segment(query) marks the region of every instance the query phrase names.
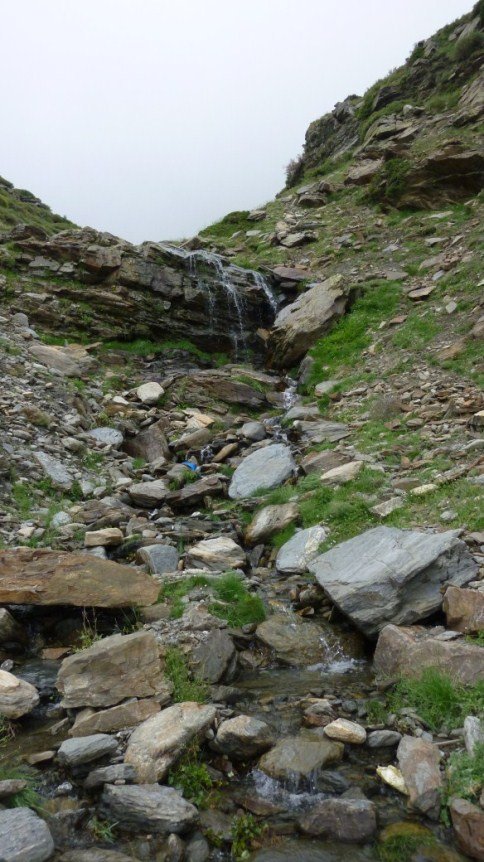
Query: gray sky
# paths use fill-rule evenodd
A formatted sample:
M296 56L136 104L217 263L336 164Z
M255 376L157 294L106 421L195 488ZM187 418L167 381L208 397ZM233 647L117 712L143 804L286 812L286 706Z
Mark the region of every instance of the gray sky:
M108 230L136 242L188 236L232 210L251 208L271 198L284 185L284 165L301 151L307 125L350 93L360 93L407 57L415 42L470 10L471 0L237 0L3 0L0 69L2 85L2 133L0 137L0 173L18 186L30 189L58 212L80 224Z

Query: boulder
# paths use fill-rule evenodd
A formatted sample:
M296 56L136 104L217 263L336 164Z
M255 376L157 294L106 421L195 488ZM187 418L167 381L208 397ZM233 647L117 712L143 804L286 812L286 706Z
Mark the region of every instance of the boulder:
M224 490L224 485L218 475L209 475L195 482L187 484L178 490L170 493L166 499L166 503L173 508L183 510L190 509L202 502L207 497L213 497L221 495Z
M246 439L255 442L259 442L264 439L267 435L266 429L261 422L254 421L251 421L244 423L240 430L241 435Z
M151 631L139 631L128 635L116 634L98 641L90 647L64 659L57 677L57 687L63 696L62 705L67 708L91 706L96 707L106 707L114 705L130 697L147 698L153 697L162 702L166 702L172 689L171 684L164 676L158 643Z
M5 862L44 862L52 857L54 850L54 842L48 827L44 820L27 807L19 807L0 811L0 858Z
M190 662L195 670L196 676L211 684L214 684L223 680L227 682L233 678L236 667L237 655L233 640L227 632L219 629L214 629L208 635L191 653Z
M108 547L121 544L124 537L122 530L116 527L108 527L93 531L87 531L84 535L84 545L86 548L101 547Z
M61 745L58 751L58 759L61 764L71 767L74 767L100 759L108 755L114 754L117 748L117 740L113 737L106 734L99 733L87 736L64 740Z
M259 489L269 490L278 486L296 472L296 466L289 447L281 443L275 443L257 450L246 457L235 470L229 488L229 498L234 499L249 497Z
M172 705L144 722L134 731L129 740L125 755L125 762L132 765L136 770L139 782L149 783L159 781L164 778L169 769L193 739L202 737L216 716L215 706L189 702Z
M162 386L158 383L154 381L150 381L140 385L136 390L136 397L144 404L149 405L153 405L157 403L159 399L164 393Z
M231 759L238 760L247 760L261 754L272 746L275 739L272 731L266 723L253 717L245 715L240 715L222 722L218 729L215 744L216 748Z
M276 562L276 568L279 573L284 574L304 574L308 569L308 563L318 555L320 545L327 539L328 532L324 527L318 526L314 526L309 528L297 531L294 536L282 545L277 555Z
M457 798L453 798L450 803L450 811L452 823L458 846L471 858L483 862L484 858L484 811L480 808L467 800Z
M122 763L115 763L107 766L99 767L90 772L84 782L84 786L86 790L91 790L102 787L104 784L125 783L136 782L136 773L133 767L128 764Z
M286 737L280 740L270 751L263 755L258 764L258 768L271 777L279 781L298 784L302 780L309 780L313 773L332 763L339 762L343 756L344 749L343 745L318 735L318 731L306 731L294 736Z
M321 475L321 483L329 485L337 485L344 484L356 478L363 466L363 461L352 461L347 463L340 465L323 472Z
M441 587L445 584L463 585L475 576L477 566L463 541L458 538L458 532L431 533L378 526L340 544L318 557L309 564L309 568L334 604L367 636L375 636L387 623L408 624L428 616L442 607Z
M302 619L298 616L290 616L286 614L275 614L270 616L256 628L256 637L276 653L278 659L285 664L292 666L302 666L314 662L321 661L324 656L323 637L323 632L319 626L314 623Z
M466 749L469 755L473 756L475 753L476 747L484 742L484 723L476 716L467 715L464 721L464 738Z
M162 479L152 481L142 482L132 485L128 488L128 492L134 504L146 508L154 508L164 501L169 492L169 488L166 482Z
M176 548L171 545L163 544L155 544L141 547L138 552L138 556L141 561L147 564L150 572L154 574L163 574L176 572L178 568L179 556Z
M304 833L314 836L322 836L348 843L361 843L369 841L375 835L377 826L375 805L367 799L333 798L320 801L310 808L299 820L299 826Z
M215 538L203 540L190 548L187 555L187 566L195 568L207 569L210 571L223 571L243 567L246 563L246 555L242 548L231 538L224 536L220 536Z
M98 733L113 733L135 726L160 711L160 703L153 699L147 698L139 700L131 698L119 704L103 710L95 710L87 708L77 713L74 723L69 732L69 736L78 737Z
M90 369L94 361L83 347L79 345L59 346L48 345L36 342L30 345L29 351L32 356L47 367L52 368L59 372L62 376L69 377L81 377L86 371Z
M404 735L398 746L397 757L399 765L408 793L408 801L409 807L434 820L438 820L440 812L441 801L442 781L439 767L440 759L440 754L436 745L424 739Z
M332 739L345 743L358 744L363 744L366 740L367 736L365 728L355 722L342 718L338 718L325 726L324 731L325 735Z
M484 631L484 592L476 590L464 589L452 586L449 586L445 593L443 601L443 609L447 619L447 626L453 630L462 632L468 634Z
M20 679L6 670L0 669L0 715L4 716L11 719L16 719L31 712L39 702L39 695L35 687L28 682Z
M278 314L274 322L268 342L269 360L271 365L276 368L288 368L296 364L312 346L344 313L348 304L351 288L342 275L334 275L324 281L315 285L301 294L294 302L284 307Z
M101 801L101 810L109 820L122 823L123 829L128 832L174 833L178 834L186 832L196 822L198 815L197 809L183 798L174 788L151 784L115 786L117 785L105 785Z
M324 450L322 451L308 452L301 460L300 465L305 474L309 474L317 472L322 473L326 472L344 464L348 459L333 450Z
M123 442L123 436L122 432L114 428L102 426L89 430L87 433L88 438L90 438L96 443L103 446L109 446L117 449Z
M276 533L282 530L298 519L299 515L297 504L293 503L286 503L288 504L266 506L256 513L246 530L245 537L248 544L253 545L264 541Z
M441 629L428 630L420 626L408 627L399 627L392 625L386 625L380 634L374 656L374 671L382 679L396 679L401 676L419 677L425 668L434 667L451 676L455 681L465 684L475 684L484 677L484 652L481 646L467 642L461 637L449 639L448 634Z
M6 604L71 605L83 607L128 607L153 604L157 599L159 587L152 577L138 569L86 554L72 553L43 549L18 548L0 551L0 569L2 576L0 583L0 602Z
M34 459L42 469L45 475L55 487L61 490L68 491L72 488L74 479L70 471L66 468L62 462L45 452L39 451L34 454Z
M350 430L346 424L327 420L310 418L309 420L295 420L293 427L306 441L312 445L327 442L336 442L349 436Z
M166 424L162 419L139 432L135 437L127 439L123 448L130 456L144 459L149 464L160 458L171 459L171 455L167 439L165 435Z

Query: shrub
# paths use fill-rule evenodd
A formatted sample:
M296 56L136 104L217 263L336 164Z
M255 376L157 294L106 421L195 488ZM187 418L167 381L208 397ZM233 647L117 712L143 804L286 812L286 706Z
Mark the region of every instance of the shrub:
M484 48L484 34L479 31L475 31L457 42L455 46L455 59L459 62L465 61Z
M285 169L286 179L286 187L290 188L297 184L302 177L304 172L304 157L302 154L290 160Z

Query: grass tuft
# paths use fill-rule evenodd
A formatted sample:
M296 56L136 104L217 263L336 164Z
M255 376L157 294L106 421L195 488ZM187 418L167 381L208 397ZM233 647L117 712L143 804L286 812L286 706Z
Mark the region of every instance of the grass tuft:
M405 678L400 680L390 698L390 710L396 712L405 707L412 707L429 727L436 733L444 725L450 730L461 727L467 715L482 715L484 711L484 680L471 686L465 686L455 682L447 675L434 668L428 668L416 679Z

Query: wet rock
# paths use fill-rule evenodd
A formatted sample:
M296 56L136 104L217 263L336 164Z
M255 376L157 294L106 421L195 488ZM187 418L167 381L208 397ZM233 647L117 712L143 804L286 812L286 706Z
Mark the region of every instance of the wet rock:
M315 836L324 836L350 843L363 843L370 840L376 832L376 812L374 804L368 800L360 799L339 798L335 799L326 799L319 802L300 818L299 825L303 832Z
M344 747L341 743L335 742L319 735L317 731L307 731L295 736L286 737L281 740L266 754L259 761L258 768L271 777L277 780L297 783L302 779L309 779L312 773L325 767L326 765L340 761L343 757Z
M166 834L173 833L184 833L196 822L198 814L197 809L183 798L177 791L170 787L161 786L156 784L131 785L122 786L106 785L103 792L101 802L101 810L109 819L123 824L123 829L129 832L150 832Z
M421 813L434 820L438 820L440 812L440 802L442 783L439 766L440 756L437 746L421 738L404 736L398 745L397 758L409 795L409 807Z
M25 641L27 637L27 633L6 608L0 608L0 644Z
M7 604L70 605L85 607L124 607L153 604L158 596L159 586L149 575L137 569L90 555L43 549L19 548L0 551L0 569L2 573L0 584L0 602Z
M379 748L392 747L398 744L402 738L402 734L396 731L386 730L376 730L368 733L367 742L368 747L373 748Z
M245 538L248 544L253 545L263 542L271 536L280 531L298 519L299 513L297 504L293 503L287 503L287 504L267 506L257 512L246 530Z
M343 718L339 718L325 726L324 734L332 739L345 743L358 744L363 744L366 740L366 731L361 725Z
M39 695L35 687L29 683L17 677L5 670L0 670L0 714L11 719L16 719L31 712L39 701Z
M193 650L190 661L195 670L196 675L212 685L223 680L229 681L233 678L236 666L237 658L236 650L231 637L224 631L215 629Z
M464 684L473 684L482 679L484 671L484 657L482 647L467 642L462 638L449 640L443 637L441 630L427 630L422 627L400 627L389 625L384 628L380 634L374 656L374 672L382 678L395 680L400 676L420 676L424 668L435 667L446 673L455 680Z
M377 775L389 786L396 790L403 795L408 795L408 790L406 786L402 772L396 767L392 765L387 766L378 766L376 770Z
M233 499L245 498L250 496L259 489L264 489L268 490L277 487L295 472L296 466L289 447L283 444L271 444L248 455L235 470L229 488L229 496Z
M140 631L127 635L116 634L95 643L90 647L64 659L57 677L57 687L63 696L62 705L69 708L86 706L101 707L112 706L129 697L165 699L171 691L171 684L165 679L157 641L150 631Z
M96 733L112 733L135 726L160 711L160 703L156 700L147 698L139 700L133 698L117 705L103 710L95 710L88 708L80 711L76 716L75 722L69 732L69 736L84 736Z
M96 734L88 736L72 738L63 741L58 751L58 759L61 764L73 767L93 761L115 753L117 746L117 742L115 738L106 734Z
M134 768L128 764L122 763L118 763L107 766L98 768L89 773L84 783L85 790L92 790L101 787L105 784L132 782L136 781L136 772Z
M469 634L484 631L484 593L476 590L464 589L452 586L449 586L445 593L443 601L443 609L447 619L447 626L451 629Z
M240 715L234 718L222 722L218 729L215 741L216 748L230 758L243 760L247 760L260 754L270 748L274 741L274 736L272 731L266 723L250 716Z
M323 657L322 636L322 630L316 624L303 620L297 616L290 617L285 614L274 614L258 626L256 632L257 638L276 652L278 659L288 665L299 666L319 660Z
M179 557L176 548L171 545L160 544L141 547L138 552L138 556L142 562L147 564L150 572L156 574L162 574L176 572L178 567Z
M246 555L242 548L231 538L222 536L211 539L203 540L191 547L187 555L187 565L190 567L207 569L210 571L221 571L243 567L246 563Z
M154 481L143 482L132 485L128 488L129 495L134 503L139 506L147 508L154 508L165 500L169 492L169 488L164 479L152 480Z
M6 862L42 862L51 858L54 852L54 843L47 824L26 806L0 811L0 858Z
M176 761L191 740L202 736L215 719L216 707L190 702L176 704L155 715L136 728L130 738L125 756L125 762L134 766L139 781L149 783L163 779L171 765Z
M284 574L302 574L307 571L310 561L316 557L320 546L327 538L328 532L324 527L315 526L302 530L300 530L280 548L276 560L276 568L279 573Z
M407 624L428 616L441 607L441 587L443 583L464 584L474 577L477 567L464 542L459 539L456 531L435 534L378 526L338 545L315 559L308 567L330 598L345 615L368 636L376 635L388 622Z
M345 311L351 290L351 286L347 284L343 276L338 274L333 276L303 292L293 303L284 307L277 316L272 329L268 344L269 360L274 368L288 368L297 363L311 347Z
M450 811L453 829L455 833L458 846L473 859L481 861L484 860L484 811L480 808L468 801L458 798L453 798L450 803Z

